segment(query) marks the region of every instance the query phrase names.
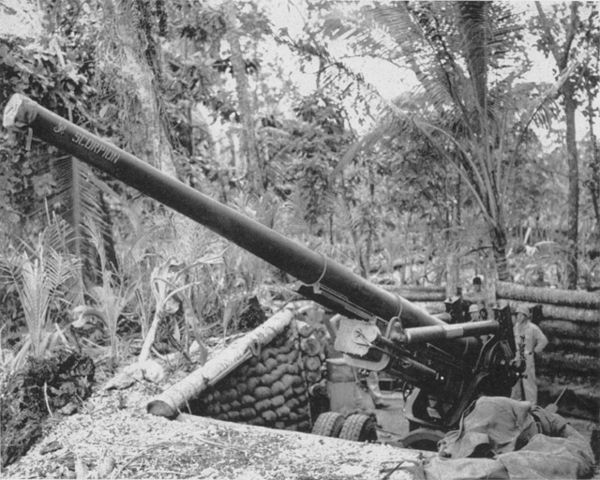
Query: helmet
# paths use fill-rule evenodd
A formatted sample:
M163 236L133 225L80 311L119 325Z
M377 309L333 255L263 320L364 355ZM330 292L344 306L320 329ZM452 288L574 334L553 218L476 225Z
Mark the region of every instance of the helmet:
M516 309L516 314L521 313L527 316L529 316L530 315L530 311L528 307L524 305L518 305Z
M480 312L480 308L478 304L471 304L469 308L469 313L478 313Z

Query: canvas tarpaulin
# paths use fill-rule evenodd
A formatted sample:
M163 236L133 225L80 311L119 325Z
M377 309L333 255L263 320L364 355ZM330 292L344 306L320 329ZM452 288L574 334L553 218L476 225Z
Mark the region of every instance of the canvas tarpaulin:
M424 465L427 480L478 479L543 480L561 480L583 478L590 475L593 467L593 454L587 440L565 421L563 417L546 411L529 403L502 397L480 397L470 412L464 417L458 430L450 432L439 443L439 455Z

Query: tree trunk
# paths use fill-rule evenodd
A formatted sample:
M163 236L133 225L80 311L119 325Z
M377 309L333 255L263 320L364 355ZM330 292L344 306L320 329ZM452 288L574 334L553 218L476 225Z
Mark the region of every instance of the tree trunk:
M575 112L577 105L575 97L575 84L568 78L560 90L563 99L566 125L566 142L568 173L569 183L568 202L567 263L568 268L567 275L567 285L569 289L576 289L578 280L578 232L579 190L578 155L576 142L575 119ZM567 68L571 53L571 49L579 25L578 14L579 2L570 2L570 18L566 26L566 37L563 47L559 46L553 32L550 24L539 1L535 2L538 14L548 47L554 58L560 75Z
M448 213L451 218L451 223L449 222L447 233L447 243L450 250L447 259L446 296L451 297L457 295L460 284L459 280L460 274L460 263L458 246L461 241L457 238L461 222L461 205L462 201L461 188L461 176L457 174L455 196L455 208Z
M145 53L142 39L146 34L139 29L137 18L139 14L134 4L130 1L119 2L115 3L111 0L105 0L105 21L115 24L121 63L119 71L126 81L135 88L137 102L141 116L137 124L142 128L142 132L132 132L132 136L139 136L142 141L138 146L139 152L135 152L154 166L172 177L177 178L176 170L169 137L160 108L156 75Z
M490 234L493 252L494 263L496 268L498 281L502 281L506 282L512 279L511 278L508 269L508 265L506 251L507 243L506 232L502 226L492 226L490 229Z
M264 182L262 168L259 157L254 126L254 121L245 62L242 53L238 29L238 22L235 9L236 2L225 2L225 14L227 26L226 38L231 50L231 61L234 80L235 79L239 113L242 126L241 139L241 145L242 155L246 161L247 173L255 193L261 193L264 188Z
M587 182L590 193L593 208L596 221L596 231L599 236L600 234L600 154L594 129L594 115L595 111L593 105L594 96L589 86L586 88L588 100L587 112L591 149L591 154L589 162L591 175Z
M566 141L569 185L568 198L568 244L567 263L568 267L567 276L567 287L570 289L576 289L578 280L578 224L579 202L579 181L578 156L576 140L575 119L576 102L574 97L575 93L573 83L568 79L563 88L564 92L563 94L565 105L566 127Z
M539 287L524 286L506 282L498 282L497 287L497 294L498 298L513 300L519 300L534 303L541 303L595 310L600 311L600 294L591 292L579 291L572 291Z

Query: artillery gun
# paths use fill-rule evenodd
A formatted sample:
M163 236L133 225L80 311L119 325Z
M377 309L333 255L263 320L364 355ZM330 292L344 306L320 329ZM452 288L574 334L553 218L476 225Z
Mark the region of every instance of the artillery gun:
M495 309L495 319L474 323L448 324L399 296L367 281L340 264L293 241L154 168L141 160L53 113L23 95L15 94L5 108L3 123L5 127L30 129L34 135L108 174L194 220L299 280L298 293L343 316L335 341L335 348L343 353L346 364L357 368L386 373L413 386L405 408L411 429L419 434L413 438L436 440L440 433L457 426L463 413L476 398L483 395L507 396L521 373L514 363L515 345L509 307Z

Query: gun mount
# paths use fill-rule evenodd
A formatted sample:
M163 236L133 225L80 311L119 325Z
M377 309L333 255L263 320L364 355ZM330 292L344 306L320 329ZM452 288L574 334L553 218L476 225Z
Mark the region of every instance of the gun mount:
M444 431L455 427L467 406L480 395L508 395L520 372L514 365L515 349L510 312L507 307L496 311L495 320L449 325L397 295L368 282L337 262L295 242L165 174L137 158L53 113L26 97L15 94L5 108L3 123L6 128L30 128L35 136L94 166L201 224L294 277L302 283L299 293L344 316L336 340L336 348L345 354L345 362L357 368L386 372L415 387L406 404L412 428L425 427Z

